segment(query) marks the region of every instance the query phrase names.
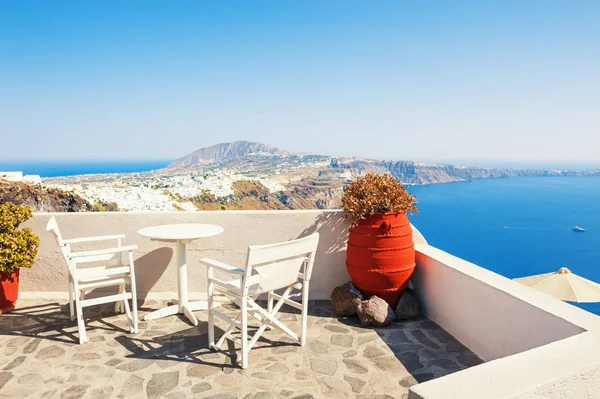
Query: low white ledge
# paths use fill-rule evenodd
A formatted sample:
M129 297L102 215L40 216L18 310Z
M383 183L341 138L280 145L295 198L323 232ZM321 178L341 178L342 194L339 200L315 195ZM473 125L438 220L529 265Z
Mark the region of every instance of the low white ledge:
M428 245L417 245L417 267L413 281L427 316L437 323L487 363L414 386L409 393L409 399L445 398L449 399L494 398L600 397L600 318L592 314ZM569 395L557 394L568 385Z

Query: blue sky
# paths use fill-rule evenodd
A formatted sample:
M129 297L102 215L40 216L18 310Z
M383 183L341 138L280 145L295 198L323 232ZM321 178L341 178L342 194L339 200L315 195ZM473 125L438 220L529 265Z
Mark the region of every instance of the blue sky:
M355 1L72 1L4 1L0 2L0 160L176 158L208 144L241 139L264 142L293 151L399 159L428 160L583 161L600 162L600 2L594 1Z

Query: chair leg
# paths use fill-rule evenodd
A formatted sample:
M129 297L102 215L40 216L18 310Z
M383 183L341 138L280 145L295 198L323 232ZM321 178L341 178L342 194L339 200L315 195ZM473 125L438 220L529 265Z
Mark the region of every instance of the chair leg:
M131 270L131 281L132 303L132 307L133 329L133 333L136 334L138 333L138 323L137 300L137 290L136 286L134 266L133 254L131 251L129 254L129 262Z
M301 346L305 346L307 339L307 326L308 310L309 296L308 298L309 292L309 282L305 281L303 285L302 300L301 330L300 337L300 342Z
M131 308L132 306L131 312L131 316L133 319L133 329L132 334L137 334L138 332L138 328L137 307L137 299L135 294L133 294L133 298L131 301Z
M273 292L271 290L269 293L268 291L267 310L270 314L273 311L274 299L272 295ZM272 328L269 324L265 329L272 330Z
M209 266L207 269L207 280L208 284L207 289L208 309L208 347L211 349L216 350L214 339L214 317L213 313L214 299L214 288L213 284L210 280L212 277L212 270Z
M247 308L248 306L247 297L243 296L241 304L241 368L245 370L248 366L248 351L249 353L248 344L248 315Z
M77 317L79 337L79 344L83 344L87 342L87 336L85 328L85 324L83 316L82 307L80 302L80 298L83 297L83 292L81 292L81 295L77 295L77 291L75 294L75 305Z
M134 322L130 308L128 300L123 300L122 302L124 307L127 318L128 318L130 333L134 333L135 329Z
M137 300L136 296L135 291L132 290L132 313L133 329L132 333L137 335L138 331L138 319L137 304Z
M75 319L74 297L74 288L71 277L69 277L68 287L69 291L69 305L70 317L71 321L74 321Z
M121 313L125 311L123 302L121 301L117 301L115 304L115 313ZM120 286L119 284L119 289L118 294L121 294L125 292L125 284L121 284Z
M274 300L272 295L272 291L269 291L268 293L267 310L270 313L272 313L273 307L273 302Z

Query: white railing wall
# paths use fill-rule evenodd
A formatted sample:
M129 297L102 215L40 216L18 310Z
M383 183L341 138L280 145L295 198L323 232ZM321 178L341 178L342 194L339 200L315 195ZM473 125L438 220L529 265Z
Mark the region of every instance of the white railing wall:
M50 216L55 216L64 238L104 235L123 233L128 237L123 241L124 245L135 244L139 247L135 259L136 277L139 297L170 297L177 292L176 255L174 245L152 241L137 234L138 229L150 226L177 223L205 223L218 224L224 228L224 233L214 237L199 239L188 245L188 283L191 298L201 296L206 292L206 271L197 261L203 257L209 257L235 265L242 265L246 259L247 245L271 243L293 239L316 232L320 232L320 240L311 283L311 298L316 299L328 299L332 288L349 280L345 265L345 255L348 225L340 211L209 211L205 212L159 212L137 213L118 212L96 213L38 213L24 226L31 227L40 238L39 252L33 269L23 269L20 289L21 295L46 295L67 293L67 271L66 266L53 238L44 230ZM107 243L89 243L85 248L90 250L102 248Z

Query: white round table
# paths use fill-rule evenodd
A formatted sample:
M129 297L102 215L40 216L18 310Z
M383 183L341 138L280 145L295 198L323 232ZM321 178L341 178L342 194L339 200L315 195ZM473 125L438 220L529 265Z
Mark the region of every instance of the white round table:
M192 241L200 238L213 236L222 233L224 230L221 226L209 224L171 224L149 227L138 230L139 235L149 238L154 241L177 243L178 286L178 303L155 311L148 314L143 318L146 320L152 320L175 314L183 314L191 321L194 326L198 326L198 322L192 311L199 310L207 310L207 301L188 302L187 273L186 245Z

